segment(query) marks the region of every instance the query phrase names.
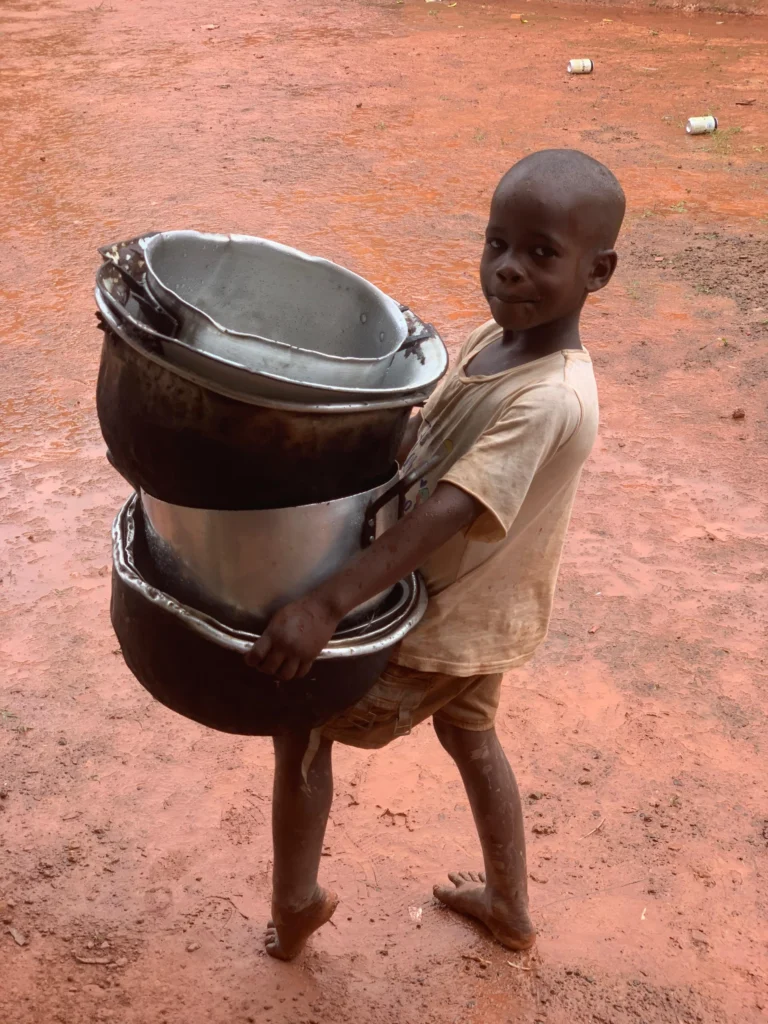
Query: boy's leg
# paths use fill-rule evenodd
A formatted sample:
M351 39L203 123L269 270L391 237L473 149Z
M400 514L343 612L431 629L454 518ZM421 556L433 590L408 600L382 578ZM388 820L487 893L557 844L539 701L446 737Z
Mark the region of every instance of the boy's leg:
M336 895L318 886L318 872L327 822L333 796L333 783L331 758L332 742L323 738L304 780L302 766L310 735L304 733L274 737L275 763L272 816L274 857L273 878L272 917L266 934L266 951L278 959L292 959L300 952L310 935L330 919L338 902Z
M436 886L434 892L436 897L452 909L477 918L487 926L497 940L511 949L526 949L534 943L535 933L528 914L527 873L522 808L515 778L494 728L480 732L467 730L433 719L438 738L457 764L466 789L481 843L485 866L485 874L463 873L448 875L454 886Z

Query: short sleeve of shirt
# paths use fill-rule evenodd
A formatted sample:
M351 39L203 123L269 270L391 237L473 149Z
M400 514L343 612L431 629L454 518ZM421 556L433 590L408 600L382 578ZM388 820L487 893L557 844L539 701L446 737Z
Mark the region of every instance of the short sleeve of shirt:
M568 384L547 384L530 387L510 401L495 421L478 439L464 456L454 463L442 479L469 493L483 505L486 511L477 518L469 532L472 540L497 542L505 538L517 515L535 475L573 434L581 421L581 406L576 392Z

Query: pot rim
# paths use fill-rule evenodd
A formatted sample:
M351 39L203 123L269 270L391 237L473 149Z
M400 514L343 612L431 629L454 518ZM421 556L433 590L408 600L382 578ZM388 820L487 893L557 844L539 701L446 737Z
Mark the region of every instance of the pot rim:
M135 511L138 495L134 492L117 513L112 529L113 567L122 581L153 604L183 620L190 629L207 639L238 654L245 655L261 635L229 627L207 614L196 610L147 583L133 563L133 549L135 534ZM400 642L421 620L426 610L428 597L425 584L417 571L406 578L414 596L401 617L384 632L376 631L371 635L352 639L331 640L316 660L329 660L358 657L379 652Z
M333 403L293 402L268 398L249 392L233 389L210 377L203 377L194 371L172 362L152 349L150 345L133 336L118 320L116 314L105 301L98 286L94 293L98 309L108 328L138 354L162 367L168 371L206 389L247 404L299 413L324 414L339 414L404 408L425 405L430 393L424 389L401 393L396 397L388 396L381 399L369 399L357 402ZM227 367L232 367L257 377L255 371L234 364L212 353L202 353L206 358ZM185 344L152 330L150 335L155 343L175 345ZM146 333L152 329L142 328ZM296 383L284 378L289 383ZM445 368L440 376L444 376Z

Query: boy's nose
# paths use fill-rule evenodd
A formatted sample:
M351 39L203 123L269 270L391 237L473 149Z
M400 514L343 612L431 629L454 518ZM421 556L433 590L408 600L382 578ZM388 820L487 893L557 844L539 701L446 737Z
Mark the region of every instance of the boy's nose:
M521 280L524 276L519 262L513 258L507 258L497 269L497 274L501 280L507 283L513 283Z

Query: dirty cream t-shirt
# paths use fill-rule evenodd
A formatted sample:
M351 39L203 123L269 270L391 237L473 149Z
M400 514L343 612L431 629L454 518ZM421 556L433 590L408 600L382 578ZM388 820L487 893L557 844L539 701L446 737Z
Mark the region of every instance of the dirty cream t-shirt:
M493 320L474 331L462 349L458 363L423 410L424 423L405 467L408 472L438 456L437 464L420 479L407 496L406 511L429 498L441 480L449 482L475 497L485 508L469 529L459 533L432 555L422 568L431 598L422 624L404 639L393 660L413 669L465 676L501 671L526 662L546 635L565 535L582 467L594 443L598 422L598 399L592 363L586 350L563 350L512 369L488 376L466 376L465 367L482 348L499 337L503 331Z

